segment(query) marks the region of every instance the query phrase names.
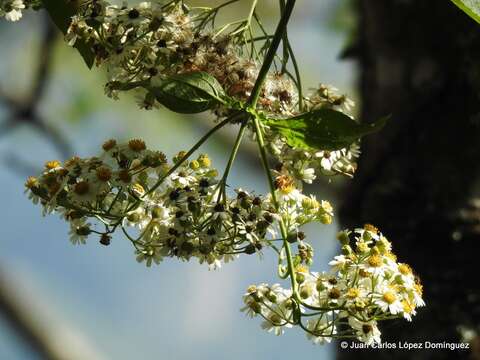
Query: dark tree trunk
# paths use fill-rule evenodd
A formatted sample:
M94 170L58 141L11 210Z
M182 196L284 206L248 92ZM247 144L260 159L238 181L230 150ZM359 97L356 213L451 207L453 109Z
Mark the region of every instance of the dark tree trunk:
M360 22L358 30L358 57L360 65L360 86L362 98L362 117L366 122L392 112L393 118L382 132L365 140L362 145L363 151L357 175L347 192L340 214L343 225L350 226L367 222L377 225L392 242L400 261L410 263L422 279L427 307L421 308L412 323L400 320L384 326L382 341L437 342L459 342L459 325L478 329L480 322L480 237L477 223L480 219L471 202L475 194L480 166L480 26L446 0L357 0ZM347 351L339 349L338 359L418 359L466 359L475 356L473 351L424 350L409 352L394 350Z

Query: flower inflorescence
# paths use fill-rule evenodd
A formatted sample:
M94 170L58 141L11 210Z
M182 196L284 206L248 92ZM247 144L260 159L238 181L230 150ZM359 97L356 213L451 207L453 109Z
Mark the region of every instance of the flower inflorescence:
M174 258L184 261L195 259L215 269L243 254L261 254L267 248L278 254L278 276L290 280L290 288L264 284L249 287L244 297L245 310L249 316L263 318L262 327L279 335L287 328L300 326L314 343L324 343L336 338L355 338L368 344L380 342L379 321L401 318L411 321L418 307L424 306L421 283L409 265L398 262L386 237L372 225L338 234L342 253L330 262L331 272L323 273L309 271L313 263L314 251L301 227L312 222L332 224L334 212L330 202L302 193L303 183L311 184L320 174L353 176L359 154L358 139L382 126L357 124L349 115L354 103L332 86L321 85L305 96L286 28L295 0L288 0L282 11L282 20L274 36L267 34L258 16L254 0L247 19L215 27L215 19L220 9L235 1L228 1L217 7L189 8L183 0L117 6L103 0L88 0L80 4L66 31L67 42L92 52L96 65L106 68L109 77L104 91L115 100L122 91L135 90L140 93L140 108L151 109L161 104L176 112L193 113L211 109L218 123L187 152L179 152L170 162L164 153L149 149L141 138L123 143L111 140L104 142L100 156L87 158L74 157L64 163L49 160L38 178L30 177L25 185L31 201L42 204L44 214L56 212L69 223L71 243L84 244L89 237L97 236L101 245L109 245L115 232L121 233L134 247L136 259L148 266L159 263L165 258ZM243 138L246 130L257 143L270 188L270 194L260 195L240 189L227 191L228 176ZM241 127L224 173L221 177L205 153L192 160L193 153L217 130L229 123L240 123ZM39 7L39 1L15 0L0 0L0 15L11 21L19 20L23 8ZM276 157L277 165L271 170L267 152ZM252 28L255 21L263 35L255 38ZM275 55L282 40L284 48L283 58ZM289 58L293 64L295 76L288 71ZM275 71L268 70L275 64Z
M367 344L377 343L381 342L378 321L402 317L410 322L416 313L416 308L425 305L422 296L422 286L409 265L398 262L391 250L391 244L377 229L370 225L364 227L353 232L354 244L350 240L352 233L348 231L340 232L338 237L342 244L342 254L335 257L330 263L331 271L327 273L310 272L305 265L296 266L295 274L299 290L284 289L278 284L271 286L264 284L249 287L244 297L245 306L243 310L252 317L259 316L264 319L262 327L279 335L287 328L298 325L304 328L309 339L316 343L328 342L333 338L344 338L353 337ZM301 322L303 317L309 319L305 323Z
M0 0L0 18L3 17L8 21L14 22L20 20L22 17L22 11L29 8L38 9L41 7L41 0Z
M205 15L189 9L184 3L174 2L169 5L162 5L158 3L143 2L134 7L112 5L105 1L92 1L85 6L82 13L74 17L65 39L72 45L80 39L91 47L95 56L97 65L106 67L109 78L104 90L110 97L117 98L120 91L135 89L143 91L139 102L140 108L151 109L158 106L156 96L148 89L162 83L167 76L197 72L205 72L213 76L222 86L228 95L239 101L246 101L251 96L261 65L251 48L251 42L238 40L238 32L220 33L217 29L205 27L201 20ZM323 84L302 99L304 106L300 106L299 86L288 74L277 71L268 73L259 98L257 110L271 116L286 117L321 108L331 108L349 113L354 104L352 100L338 93L337 89ZM343 149L332 151L307 151L290 147L280 135L265 126L265 134L271 153L278 157L285 172L309 184L319 173L328 175L341 174L352 176L356 168L355 161L359 154L359 146L355 143ZM220 104L213 109L218 117L227 116L231 110Z
M125 144L119 144L114 140L108 140L102 146L103 152L100 156L82 159L75 157L62 164L57 161L48 161L40 178L30 177L25 184L31 200L42 205L46 214L57 210L70 225L71 240L74 244L85 243L89 235L98 235L102 244L108 245L115 230L120 229L135 247L137 260L146 262L147 266L159 262L165 257L176 257L182 260L189 260L193 257L214 267L219 267L222 262L228 262L242 253L253 254L261 251L278 234L274 221L281 216L288 224L289 230L297 239L300 227L309 222L317 221L331 223L331 207L327 201L318 202L313 196L307 197L293 187L279 184L278 191L281 195L281 215L275 210L270 196L258 196L237 188L233 197L227 197L225 190L226 184L219 180L217 170L213 169L209 157L204 154L191 161L187 161L183 152L176 155L173 164L169 164L164 153L148 149L141 139L133 139ZM94 221L105 228L101 232L93 226Z
M220 83L228 95L240 102L245 102L250 97L259 73L264 46L258 52L255 39L245 37L246 27L227 32L224 26L217 30L210 21L203 21L210 16L213 10L209 7L202 10L188 8L184 2L175 1L164 4L160 2L144 2L132 7L125 3L121 6L113 5L106 1L93 0L84 2L79 11L72 19L65 38L71 46L82 40L93 53L97 66L105 67L109 77L105 90L108 96L117 99L120 91L136 89L140 92L139 104L141 108L152 109L160 105L151 90L169 76L197 72L207 72ZM282 118L321 108L330 108L349 113L354 105L353 101L344 95L339 94L337 89L323 84L309 94L303 95L298 82L287 72L273 71L268 73L258 101L257 110L269 115ZM270 152L278 158L283 171L303 182L310 183L320 174L329 175L341 174L352 176L356 169L356 160L359 154L358 144L354 143L347 147L335 151L298 149L288 145L283 137L265 125L264 129ZM4 0L0 4L0 14L13 21L19 19L23 8L40 8L40 1ZM228 116L232 110L219 103L213 110L219 118Z

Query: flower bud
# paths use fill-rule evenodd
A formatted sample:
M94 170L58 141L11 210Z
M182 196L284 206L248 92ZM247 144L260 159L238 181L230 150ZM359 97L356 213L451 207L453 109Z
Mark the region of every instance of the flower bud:
M190 242L188 241L186 241L182 243L181 248L182 251L188 254L190 254L192 253L194 249L194 245Z
M202 167L207 168L211 166L211 161L207 154L203 154L199 156L197 160Z
M351 255L353 251L351 247L349 246L351 245L343 245L341 249L341 253L346 256Z
M293 300L289 298L290 299L285 300L284 305L286 309L293 309L294 305L294 304Z
M102 234L101 236L100 243L101 244L105 246L111 245L110 244L111 240L111 236L110 236L106 234Z
M253 292L250 296L257 302L259 302L263 299L262 298L260 294L257 289L257 291Z
M186 156L187 152L183 151L181 151L174 156L173 161L174 163L178 163L181 160Z
M260 314L262 309L260 304L256 302L251 302L249 305L249 306L252 310L253 311L258 314Z
M309 286L302 286L300 289L299 294L301 298L305 300L305 299L309 298L312 294L312 288Z
M201 244L199 248L200 253L204 255L207 255L213 251L213 246L209 244Z
M363 241L361 241L357 243L357 251L361 253L365 253L369 251L369 249L368 244Z
M250 255L255 253L256 252L256 248L255 245L251 244L250 244L244 249L246 250L244 250L247 255Z
M128 215L127 218L128 221L133 223L137 223L140 219L140 215L137 213L132 213Z
M333 219L331 215L325 213L321 215L320 214L319 221L323 224L328 225L332 223Z
M151 212L151 215L153 219L156 219L164 217L165 213L165 209L161 207L157 206L153 208Z
M337 237L338 241L342 244L340 245L348 245L350 242L349 235L348 231L340 231L339 233L338 231Z
M376 245L381 253L384 254L389 251L391 250L391 243L384 237L379 237L381 238L377 241Z
M304 282L305 280L305 275L302 273L298 272L295 274L297 282L300 284Z
M274 325L280 325L282 323L282 319L278 314L274 313L272 313L269 318L270 322Z
M276 303L277 301L277 296L274 292L270 291L269 291L266 296L269 301L273 303Z
M298 238L297 233L290 233L289 235L288 233L287 240L289 243L293 243L297 242Z
M80 236L88 236L91 232L89 226L81 226L76 229L76 234Z
M200 167L200 163L196 160L192 160L189 165L190 169L194 170L194 171L199 169Z
M371 240L372 240L372 236L370 232L368 231L364 231L362 237L363 241L368 242Z
M318 292L321 292L325 290L326 288L326 287L322 281L318 281L316 285L316 288Z

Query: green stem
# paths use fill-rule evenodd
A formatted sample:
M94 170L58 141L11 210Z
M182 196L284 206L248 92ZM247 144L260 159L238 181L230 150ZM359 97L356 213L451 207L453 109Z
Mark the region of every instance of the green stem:
M290 0L282 13L282 17L278 25L272 41L253 88L252 93L247 103L250 108L255 109L264 83L273 61L275 57L281 40L285 31L294 7L296 0ZM223 185L226 181L231 167L232 167L235 157L244 135L246 129L247 121L245 121L242 125L239 133L226 170L222 179ZM250 11L249 18L251 18L255 13L255 8L258 0L254 0ZM253 116L254 121L257 119ZM286 235L284 237L286 240Z
M279 47L281 41L286 31L288 23L294 8L296 0L288 0L286 4L280 21L278 25L262 66L260 70L259 75L252 91L252 94L249 100L249 104L251 108L255 109L264 83L267 75L273 62ZM270 170L263 134L258 117L253 116L256 138L263 166L266 173L274 207L278 212L279 206L275 191L274 179ZM297 289L297 283L296 281L291 248L287 240L288 233L283 218L279 222L286 253L288 269L291 281L292 289L295 298L298 302L300 299Z
M282 40L283 50L282 68L281 73L287 73L287 62L291 59L295 74L295 79L297 88L299 95L299 101L298 105L300 111L303 111L303 93L302 82L299 69L298 63L292 47L289 40L288 34L289 33L285 32ZM283 12L285 7L285 0L279 0L280 4L281 11Z
M220 200L223 195L224 200L226 200L226 189L225 191L226 184L230 171L233 166L234 162L240 146L246 130L248 122L248 118L243 120L235 142L229 159L220 183L220 187L221 186L217 201L221 201Z
M255 11L258 1L259 0L253 0L247 20L247 26L250 26L251 24L252 19L254 15Z
M279 205L277 197L275 191L276 191L273 176L270 170L267 153L265 147L264 139L263 134L260 123L257 117L254 117L253 119L255 127L255 132L263 166L268 179L268 182L274 206L277 211L279 210ZM288 270L290 277L292 286L292 290L295 298L300 302L300 298L297 289L297 284L295 276L292 253L290 246L287 240L288 234L284 221L281 218L279 222L281 234L284 241L284 246L286 254Z
M143 196L144 197L151 193L161 185L165 179L169 176L178 168L202 145L216 132L223 127L234 120L236 120L239 116L243 116L243 113L236 113L221 122L211 129L190 149L180 160L176 162L174 166L153 185Z
M293 66L295 74L299 99L299 109L302 113L303 109L303 90L301 77L299 68L297 60L290 43L287 38L287 46Z
M287 65L289 58L289 53L287 45L288 43L288 33L286 30L283 35L282 43L283 51L282 67L281 72L283 74L285 73L287 69ZM280 9L282 15L284 11L286 4L285 5L285 0L279 0Z

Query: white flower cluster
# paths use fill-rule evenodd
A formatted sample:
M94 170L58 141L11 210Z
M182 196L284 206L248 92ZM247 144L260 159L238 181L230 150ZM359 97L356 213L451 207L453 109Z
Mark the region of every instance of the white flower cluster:
M41 0L0 0L0 18L4 17L8 21L15 22L21 19L23 15L21 11L31 8L37 10L41 8L42 6Z
M224 34L217 36L215 30L200 28L195 20L202 17L190 12L183 2L166 5L144 2L135 7L109 5L107 1L92 1L84 8L82 13L74 17L67 34L67 41L72 45L79 39L88 44L94 52L97 65L105 65L110 76L105 90L110 97L117 98L119 91L160 83L168 75L205 71L217 79L228 95L240 101L246 101L250 95L256 81L261 64L251 56L245 55L245 43L239 42L234 35ZM359 154L358 144L336 151L306 151L292 148L276 133L265 127L265 136L269 143L271 152L279 158L286 172L300 180L310 183L320 173L331 175L339 173L351 176L356 168L355 161ZM258 102L258 110L275 117L282 118L299 114L299 94L294 82L289 76L275 72L269 72ZM349 112L354 103L344 95L338 95L335 88L321 85L305 98L306 111L326 107ZM145 90L140 100L140 107L149 109L157 106L156 97ZM215 111L218 116L226 116L230 110L218 105Z
M330 262L332 268L329 273L310 272L314 253L312 246L306 242L301 227L309 222L332 223L333 209L329 202L302 194L303 183L311 183L320 174L353 176L359 152L358 142L336 151L321 149L305 150L326 142L291 141L289 132L283 132L275 127L290 120L312 124L302 117L336 112L315 110L332 109L349 115L354 103L331 86L321 85L304 97L299 78L288 73L289 56L296 65L285 37L283 46L288 53L279 63L268 49L276 50L282 34L277 32L272 43L255 11L254 1L248 18L215 28L218 10L235 1L228 1L216 8L202 7L189 8L182 0L142 2L132 7L125 2L119 7L104 0L80 1L65 37L70 46L81 43L82 56L86 47L93 53L96 65L105 67L109 77L105 89L108 96L118 98L119 92L136 89L141 92L140 106L148 110L161 104L180 112L198 112L210 108L221 122L188 152L179 152L170 164L163 153L148 149L143 140L133 139L124 144L110 139L102 145L103 151L98 157L84 158L74 157L64 163L49 160L39 178L29 177L25 185L30 199L42 205L44 214L57 212L69 223L71 243L84 245L90 236L98 236L102 245L109 245L115 232L122 232L134 247L137 260L147 265L158 264L165 258L176 258L183 261L195 259L211 268L217 268L243 254L260 254L265 247L271 247L278 255L278 276L291 281L291 289L284 289L279 284L250 286L244 296L245 310L250 317L263 317L262 327L279 335L287 328L299 326L314 343L324 343L336 338L355 338L367 344L380 342L379 321L403 317L410 322L418 307L424 306L420 281L407 264L397 262L389 241L372 225L353 231L340 232L338 238L342 245L342 253ZM265 196L238 189L227 195L227 178L243 135L243 129L248 129L259 144L263 164L267 171L271 193ZM191 154L216 130L239 119L244 122L224 174L220 179L207 154L190 161ZM22 18L22 9L42 7L41 0L0 0L0 16L14 22ZM265 147L279 160L275 169L270 171ZM255 38L251 26L252 18L259 24L263 36ZM207 105L191 106L198 98ZM266 73L273 61L277 70ZM288 21L287 10L281 16ZM298 144L304 148L296 148L288 144ZM296 243L297 253L290 247Z
M38 178L30 177L26 183L27 190L34 203L41 202L46 213L56 210L70 223L72 243L85 243L88 236L94 233L100 235L100 242L105 245L109 244L112 233L119 227L135 247L138 261L145 261L149 267L152 262L158 263L165 257L176 257L185 261L195 257L213 267L217 267L223 262L227 262L242 253L251 254L258 252L274 238L277 232L274 222L281 216L288 224L289 229L296 238L291 241L303 240L304 236L299 230L300 226L312 221L331 222L331 206L325 201L319 202L312 197L305 196L282 180L278 180L279 191L283 194L280 216L273 206L270 196L256 196L241 190L236 190L236 197L228 198L225 194L225 185L217 180L217 171L210 166L210 160L207 155L201 155L195 160L182 162L184 153L178 154L174 160L175 167L169 165L163 153L149 150L142 140L134 139L125 144L117 144L115 140L104 142L102 156L83 159L75 157L62 164L57 161L46 162L44 173ZM92 221L97 221L106 228L101 232L93 228Z
M22 17L22 10L26 8L23 0L0 0L0 18L3 17L8 21L14 22L20 20Z
M391 252L391 243L374 227L368 224L364 228L355 230L353 249L350 243L350 231L344 231L339 234L343 255L336 256L330 263L333 270L329 273L319 273L311 272L303 265L297 266L295 271L297 287L296 292L282 288L277 284L270 287L264 284L250 287L244 297L245 307L242 309L252 316L260 316L265 319L262 327L279 335L286 328L298 325L306 331L308 337L316 343L328 342L333 338L356 337L359 341L369 344L380 342L380 331L377 326L379 321L396 318L405 318L409 322L416 313L416 308L425 305L422 296L422 286L409 265L397 262L396 256ZM305 323L301 322L304 315L309 320Z

